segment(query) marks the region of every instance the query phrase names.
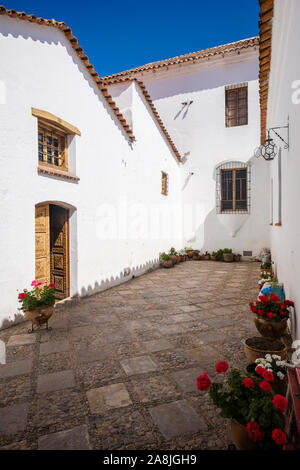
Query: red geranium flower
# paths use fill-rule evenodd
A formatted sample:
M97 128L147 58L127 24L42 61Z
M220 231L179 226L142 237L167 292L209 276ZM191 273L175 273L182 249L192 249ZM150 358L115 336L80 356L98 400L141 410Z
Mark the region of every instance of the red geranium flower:
M281 412L284 413L287 407L288 403L286 399L282 395L276 394L278 395L275 395L272 402L277 409Z
M210 388L211 384L211 380L209 379L208 374L206 371L205 373L197 378L197 387L199 390L206 391Z
M243 381L243 384L245 388L254 388L255 385L253 380L252 379L247 377L247 379L246 377Z
M273 319L275 316L276 315L272 312L267 313L266 315L269 319Z
M253 307L250 307L252 312L255 313L257 313L257 311L256 307L252 306Z
M35 279L33 282L32 280L31 286L35 286L37 283L37 282Z
M282 310L279 311L281 312L279 312L281 316L286 316L286 312Z
M257 314L260 316L264 316L264 311L260 309L260 310L257 311Z
M285 305L286 304L282 303L281 302L280 307L283 311L285 309Z
M284 302L287 307L294 307L294 302L293 301L285 300Z
M278 429L274 429L272 432L272 438L275 442L278 445L282 445L287 444L287 438L285 434L282 430Z
M271 301L276 302L280 300L280 297L277 296L272 293L271 292L270 299Z
M223 373L227 371L229 367L228 363L225 361L221 361L216 364L216 369L217 373Z
M252 421L247 424L246 427L248 434L249 438L254 442L257 442L261 441L264 437L265 436L265 432L261 429L259 425L256 421Z
M261 366L257 366L256 371L257 374L262 375L262 374L266 369Z
M265 381L261 381L263 382L260 382L259 387L260 385L260 388L266 392L271 390L272 388L269 382Z
M269 298L265 296L259 296L259 298L263 304L265 304L269 302Z
M262 373L262 377L268 382L273 382L274 380L274 376L272 372L265 370Z
M54 283L50 283L49 286L50 287L51 287L55 288L55 284Z
M25 299L26 295L26 293L20 293L18 297L20 300L21 300Z

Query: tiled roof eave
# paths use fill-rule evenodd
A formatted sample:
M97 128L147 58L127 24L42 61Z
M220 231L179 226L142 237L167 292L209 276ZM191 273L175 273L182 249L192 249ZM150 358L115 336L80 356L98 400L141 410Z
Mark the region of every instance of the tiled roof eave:
M272 23L274 11L274 0L259 0L260 7L259 36L259 62L260 66L259 79L260 103L261 121L261 144L265 144L267 125L267 112L269 88L269 80L271 65L271 56L272 34Z
M0 15L5 15L11 17L49 27L54 27L62 31L71 44L77 55L86 67L96 85L101 92L105 99L130 141L134 141L135 139L133 133L122 114L109 94L106 85L95 70L92 64L90 64L88 56L84 54L83 48L79 46L77 38L73 34L71 29L63 22L59 22L53 19L49 19L39 18L34 15L21 12L11 9L6 9L4 6L0 5Z
M103 82L110 85L116 83L124 82L135 78L142 73L160 70L170 66L183 65L194 63L198 61L212 58L223 57L227 55L235 53L238 54L243 50L256 47L259 44L258 37L248 39L239 41L238 42L219 46L201 51L199 51L165 60L151 63L114 74L102 77Z

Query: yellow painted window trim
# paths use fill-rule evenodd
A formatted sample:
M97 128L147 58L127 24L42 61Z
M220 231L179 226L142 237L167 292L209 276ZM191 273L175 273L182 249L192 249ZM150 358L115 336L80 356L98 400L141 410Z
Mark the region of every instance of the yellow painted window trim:
M76 127L60 118L46 111L37 109L36 108L32 108L32 115L40 119L42 119L50 123L51 124L55 125L68 134L75 134L81 136L81 133Z

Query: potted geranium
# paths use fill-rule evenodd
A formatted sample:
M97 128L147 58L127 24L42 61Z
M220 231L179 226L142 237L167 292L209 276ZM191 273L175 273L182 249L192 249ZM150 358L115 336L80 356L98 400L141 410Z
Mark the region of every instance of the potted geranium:
M209 391L209 394L215 406L221 410L220 417L231 419L231 424L232 436L236 446L240 450L265 450L282 449L283 445L287 445L287 438L284 432L285 420L283 414L287 406L287 401L282 395L274 395L270 382L265 379L262 380L249 374L241 374L237 369L231 369L223 383L218 382L212 383L207 372L197 378L197 386L200 391ZM227 372L229 366L227 362L223 361L216 364L216 372L223 373Z
M177 252L174 247L172 247L169 252L170 257L174 265L179 263L180 261L180 257L179 257Z
M234 258L234 254L232 253L232 249L225 248L223 251L223 258L224 262L233 262Z
M269 296L261 295L256 303L250 302L249 305L251 310L254 314L254 322L257 329L262 336L273 338L280 338L286 330L287 324L287 320L289 317L289 307L294 305L294 303L288 300L280 301L280 297L271 293Z
M216 261L216 253L214 250L211 254L210 260L211 259L212 261Z
M49 285L43 282L38 282L34 280L31 284L32 290L28 291L26 288L18 297L19 301L22 305L21 310L23 310L26 317L32 324L32 328L28 332L33 332L34 330L33 325L39 325L46 324L48 330L48 321L52 315L54 310L55 298L55 284L51 283Z
M188 257L188 258L192 259L193 258L193 254L194 252L193 248L189 247L185 247L185 251Z
M257 378L261 377L265 379L268 377L268 381L270 382L275 393L285 394L287 382L286 379L286 362L281 359L281 356L277 355L266 354L264 358L257 358L254 363L248 365L246 369L250 374L255 374Z
M200 250L193 250L193 255L192 259L195 260L199 261L200 260L201 260Z
M160 254L161 264L164 268L172 268L173 266L173 262L170 255L164 252Z

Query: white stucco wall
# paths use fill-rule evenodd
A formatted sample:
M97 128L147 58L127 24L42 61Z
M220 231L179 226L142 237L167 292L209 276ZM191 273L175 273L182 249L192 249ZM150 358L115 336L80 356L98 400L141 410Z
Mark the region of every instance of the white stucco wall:
M132 117L136 142L130 146L126 135L91 78L62 32L55 29L1 16L0 21L0 53L1 57L0 74L1 91L0 112L0 279L0 325L14 319L18 307L16 290L28 287L35 276L35 204L42 202L58 202L71 209L70 233L71 249L71 295L79 294L84 295L122 281L124 268L131 268L131 276L140 274L157 262L159 252L173 245L182 245L180 209L172 220L174 227L164 235L149 237L149 233L141 234L145 227L144 222L154 207L168 204L178 206L180 198L180 181L179 166L137 89L132 88ZM73 139L71 153L75 154L77 175L80 179L79 184L37 174L37 119L30 114L33 107L47 111L78 127L82 135ZM170 177L169 193L167 198L161 195L161 170L166 170ZM121 230L116 233L104 233L104 219L111 224L114 220ZM154 225L153 218L149 222L150 227ZM142 207L132 205L142 202Z
M258 49L214 59L204 60L199 64L172 66L168 70L162 69L140 73L138 78L143 81L166 127L182 156L187 153L186 160L181 169L182 177L181 186L183 209L183 224L184 244L210 251L225 247L231 248L237 252L250 251L255 255L264 247L269 247L268 212L269 208L268 165L265 161L252 158L260 138L260 121L258 83ZM216 194L215 171L216 166L225 161L236 161L249 162L251 166L251 200L249 216L227 215L217 216L216 211ZM229 128L225 127L225 85L248 82L248 125ZM111 95L119 97L121 105L129 106L127 85L117 85L110 86ZM189 108L183 107L181 103L193 101Z
M282 179L281 183L282 199L282 217L280 221L278 217L279 191L278 164L278 154L270 165L270 175L273 180L273 224L270 228L272 255L276 268L279 281L283 283L287 298L294 300L297 314L293 321L293 337L300 340L300 228L299 211L300 189L299 181L300 169L300 136L299 132L300 124L300 63L298 59L299 53L300 31L299 27L300 9L300 2L296 0L275 0L272 39L272 54L268 104L267 127L286 126L289 118L290 132L290 150L285 149L283 143L273 134L274 140L281 150L281 167ZM285 130L279 130L279 132L286 141L287 135ZM278 222L282 222L282 226L275 226Z

